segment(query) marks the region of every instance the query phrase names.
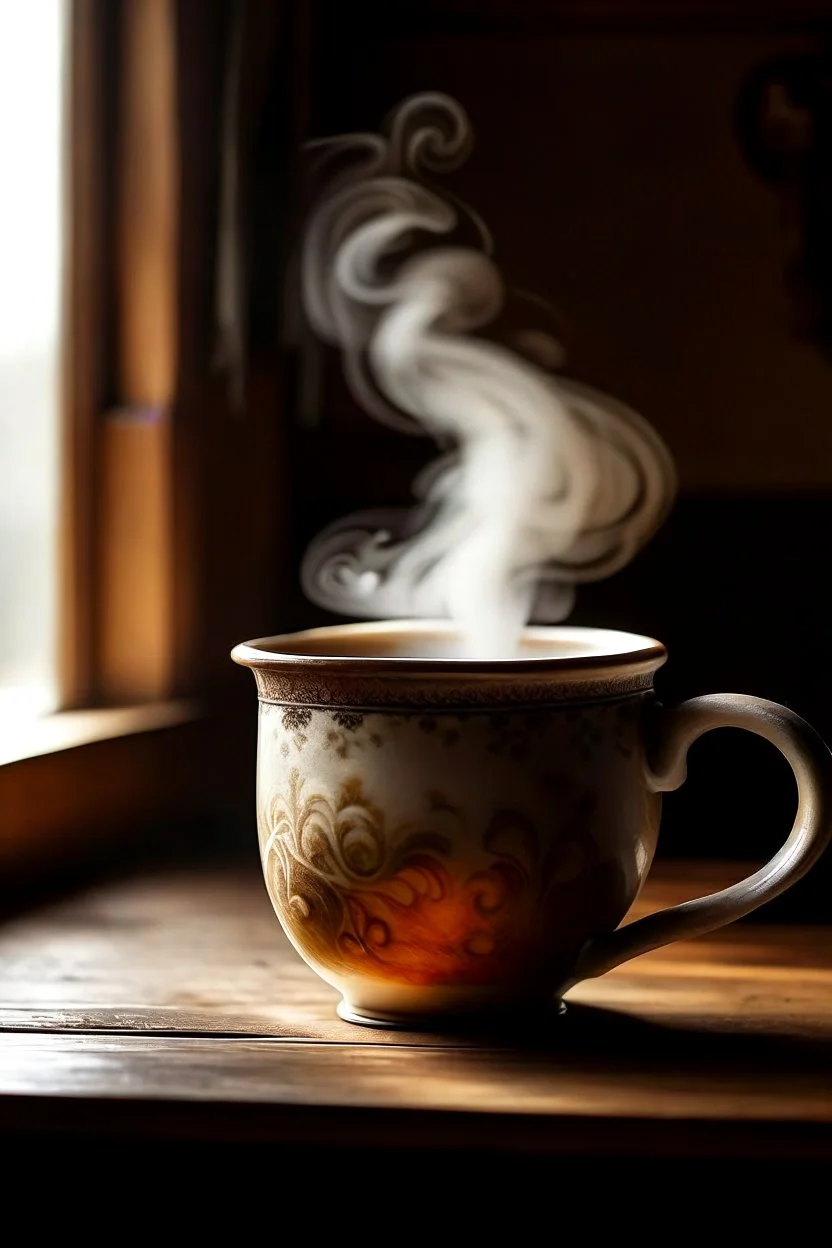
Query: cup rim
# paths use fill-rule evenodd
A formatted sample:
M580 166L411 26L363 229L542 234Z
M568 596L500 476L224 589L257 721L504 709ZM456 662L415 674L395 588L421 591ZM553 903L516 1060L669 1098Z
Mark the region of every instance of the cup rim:
M330 638L335 642L348 637L360 644L381 637L451 639L459 636L460 628L449 619L394 619L330 624L252 639L233 646L230 657L238 664L260 670L292 671L300 668L322 672L364 671L367 675L491 675L544 674L574 676L583 673L598 675L602 670L654 672L668 659L665 644L648 635L621 630L565 624L527 625L520 636L524 643L543 648L550 644L570 647L574 653L527 655L510 658L471 658L449 655L400 655L385 653L338 653L338 645L322 650L318 648Z

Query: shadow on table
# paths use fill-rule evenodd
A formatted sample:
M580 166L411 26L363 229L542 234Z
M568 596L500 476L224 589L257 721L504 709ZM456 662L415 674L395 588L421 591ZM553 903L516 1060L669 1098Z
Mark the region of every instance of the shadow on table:
M776 1030L775 1022L764 1032L750 1027L742 1029L735 1018L696 1027L669 1020L647 1019L622 1011L580 1003L568 1003L565 1009L473 1026L462 1021L451 1025L444 1023L441 1030L458 1047L500 1049L507 1057L562 1071L565 1060L585 1068L597 1066L599 1070L632 1069L670 1072L681 1069L710 1075L769 1071L773 1074L827 1072L831 1078L827 1089L832 1096L832 1044L827 1033L816 1036ZM403 1044L418 1042L417 1032L400 1037ZM434 1040L441 1031L426 1030L424 1035Z

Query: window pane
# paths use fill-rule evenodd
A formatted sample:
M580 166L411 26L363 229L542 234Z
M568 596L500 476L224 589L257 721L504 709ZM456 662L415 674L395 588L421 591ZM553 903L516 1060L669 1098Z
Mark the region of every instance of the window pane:
M0 0L0 157L4 179L0 196L0 718L9 707L44 710L56 702L56 651L59 332L62 247L62 126L66 0Z

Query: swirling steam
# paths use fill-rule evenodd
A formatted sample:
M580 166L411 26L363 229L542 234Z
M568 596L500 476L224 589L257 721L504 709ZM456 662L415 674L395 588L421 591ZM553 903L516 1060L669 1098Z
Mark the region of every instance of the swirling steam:
M571 612L578 584L607 577L625 566L662 523L675 496L676 472L666 445L644 419L616 400L555 373L563 354L555 338L535 328L516 340L513 348L484 336L504 306L508 288L491 255L491 237L481 219L431 180L462 163L471 148L471 127L461 106L446 95L425 94L406 99L392 115L384 135L350 133L312 145L323 188L306 219L301 262L302 305L314 334L340 350L350 390L368 414L398 430L432 436L441 454L414 486L415 505L395 511L364 511L337 521L312 541L302 561L301 582L307 598L336 613L362 617L451 617L460 623L468 656L493 657L514 654L520 630L529 619L560 621Z

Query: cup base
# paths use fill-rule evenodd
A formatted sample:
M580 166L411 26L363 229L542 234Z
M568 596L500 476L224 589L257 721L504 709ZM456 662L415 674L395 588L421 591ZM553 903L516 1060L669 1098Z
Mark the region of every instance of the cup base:
M422 1014L377 1012L372 1014L357 1009L343 998L336 1007L337 1014L344 1021L358 1025L378 1029L411 1031L452 1032L492 1031L510 1027L512 1031L521 1030L528 1026L538 1026L563 1017L569 1010L562 998L525 1007L520 1005L454 1014Z

